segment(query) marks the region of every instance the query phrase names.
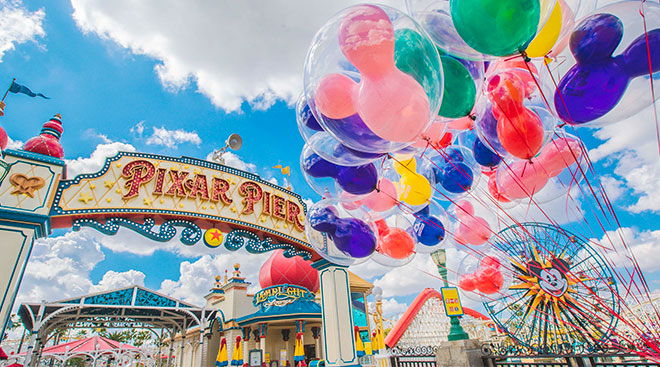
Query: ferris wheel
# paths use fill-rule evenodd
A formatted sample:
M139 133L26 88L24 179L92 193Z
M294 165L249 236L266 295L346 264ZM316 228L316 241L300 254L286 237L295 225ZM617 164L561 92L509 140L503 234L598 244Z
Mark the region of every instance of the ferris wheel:
M508 261L512 275L511 284L499 297L483 298L483 303L492 320L506 333L520 344L539 353L553 353L576 345L599 344L607 339L616 326L619 307L616 282L612 271L599 254L582 238L555 226L539 223L522 223L505 229L498 234L492 244Z

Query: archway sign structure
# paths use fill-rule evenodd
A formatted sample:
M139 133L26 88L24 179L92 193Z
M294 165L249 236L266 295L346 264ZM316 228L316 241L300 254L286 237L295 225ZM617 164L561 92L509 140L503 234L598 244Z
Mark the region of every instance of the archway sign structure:
M25 328L31 332L23 366L36 367L44 352L43 348L57 330L75 329L118 328L148 329L162 340L166 337L172 339L177 332L185 336L185 331L194 326L200 326L199 344L203 345L204 339L202 335L209 316L204 309L136 285L118 289L51 302L21 304L18 313ZM171 366L172 347L170 343L167 365ZM181 355L181 350L175 352Z
M3 249L0 265L9 270L0 275L0 289L4 288L0 314L0 339L3 335L34 240L49 235L53 228L71 228L75 231L87 226L108 235L114 235L123 226L153 240L164 242L178 237L184 245L204 245L214 248L223 246L232 252L244 246L249 253L260 253L283 248L286 256L299 256L313 260L320 271L324 334L324 354L327 366L349 366L358 364L354 345L353 324L348 287L348 273L343 267L320 259L307 242L304 229L305 206L300 195L263 180L257 175L208 161L186 157L177 158L144 153L121 152L107 160L99 172L66 179L66 166L64 160L21 150L5 150L0 165L0 233Z

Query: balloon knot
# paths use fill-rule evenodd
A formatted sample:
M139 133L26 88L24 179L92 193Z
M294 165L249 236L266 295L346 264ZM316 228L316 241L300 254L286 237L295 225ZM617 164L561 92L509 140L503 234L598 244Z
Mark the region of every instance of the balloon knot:
M563 122L557 126L559 128L563 128L567 123L565 122Z
M468 116L472 121L476 121L476 116L474 114L470 113Z

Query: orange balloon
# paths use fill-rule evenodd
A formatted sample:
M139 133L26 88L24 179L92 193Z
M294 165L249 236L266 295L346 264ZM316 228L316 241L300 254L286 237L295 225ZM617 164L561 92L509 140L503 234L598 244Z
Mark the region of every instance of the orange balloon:
M378 229L379 241L378 245L380 252L385 254L394 259L404 259L410 256L414 251L415 243L409 233L402 229L398 228L390 228L385 222L385 220L380 220L375 222Z
M497 75L490 79L488 87L488 93L493 105L493 113L497 120L497 134L503 148L516 157L523 159L530 159L536 155L542 147L544 138L543 125L538 115L523 105L524 89L519 79L513 77L509 78L504 75Z

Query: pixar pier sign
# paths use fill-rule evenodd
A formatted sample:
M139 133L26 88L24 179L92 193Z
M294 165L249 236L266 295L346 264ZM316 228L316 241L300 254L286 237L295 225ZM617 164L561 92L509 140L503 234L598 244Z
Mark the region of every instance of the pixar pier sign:
M215 163L187 157L177 158L141 153L120 152L117 156L108 159L102 169L98 173L81 175L69 180L60 181L54 196L50 216L54 227L65 227L94 220L102 224L110 218L123 218L121 224L130 220L140 224L147 218L158 224L174 220L178 223L188 222L205 229L216 228L224 232L240 229L256 233L262 237L266 235L282 242L290 243L295 247L309 249L304 231L305 206L299 195L263 180L259 176Z

